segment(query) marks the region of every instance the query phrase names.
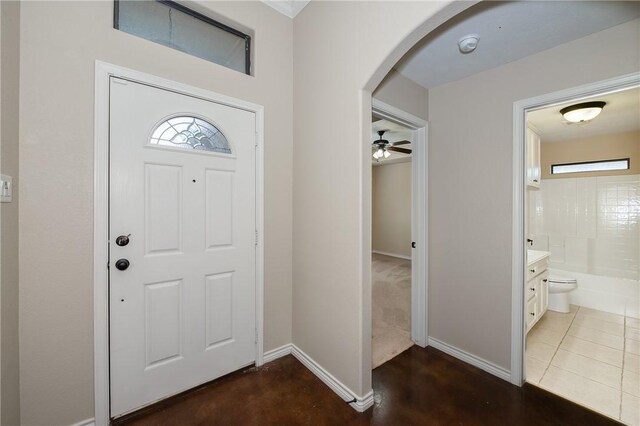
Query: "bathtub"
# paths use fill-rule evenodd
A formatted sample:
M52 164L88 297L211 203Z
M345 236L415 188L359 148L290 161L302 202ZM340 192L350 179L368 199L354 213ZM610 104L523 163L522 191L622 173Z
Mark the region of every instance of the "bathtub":
M616 314L629 316L635 318L640 318L640 281L634 280L602 276L562 270L555 268L549 268L549 275L571 277L576 278L578 283L578 288L569 294L570 303L576 305Z

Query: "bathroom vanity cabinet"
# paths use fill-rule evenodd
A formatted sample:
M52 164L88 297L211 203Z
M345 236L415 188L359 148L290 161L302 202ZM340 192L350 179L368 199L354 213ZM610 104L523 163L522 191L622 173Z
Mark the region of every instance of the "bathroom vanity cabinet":
M527 332L540 320L546 311L548 306L548 254L541 252L531 250L528 252L533 253L528 256L528 261L525 288L525 319Z
M540 137L533 128L527 126L526 133L526 147L527 151L526 162L526 168L527 184L528 188L539 189L540 185L541 177L540 150L540 145L541 141Z

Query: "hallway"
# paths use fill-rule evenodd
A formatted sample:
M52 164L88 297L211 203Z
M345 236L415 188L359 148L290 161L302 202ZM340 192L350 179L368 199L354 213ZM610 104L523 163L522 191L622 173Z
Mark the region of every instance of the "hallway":
M532 424L594 425L618 424L611 420L529 384L519 388L432 348L423 349L414 346L373 371L374 407L359 414L345 403L291 355L276 360L256 370L252 368L232 374L186 395L179 396L148 412L114 424L123 425L331 425L385 425L482 424L486 425L505 424L521 425Z

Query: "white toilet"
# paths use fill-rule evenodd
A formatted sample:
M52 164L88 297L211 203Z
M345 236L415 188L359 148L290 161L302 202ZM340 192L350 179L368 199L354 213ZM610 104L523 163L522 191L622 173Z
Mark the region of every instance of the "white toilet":
M549 295L548 310L564 313L570 313L569 293L577 288L577 279L568 277L556 276L549 276L548 281L549 286L548 289Z

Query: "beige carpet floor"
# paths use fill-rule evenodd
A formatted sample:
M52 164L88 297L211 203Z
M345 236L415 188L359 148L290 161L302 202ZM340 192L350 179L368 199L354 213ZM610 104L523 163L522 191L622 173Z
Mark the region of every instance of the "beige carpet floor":
M376 368L404 351L413 345L410 337L411 319L411 261L377 254L372 254L372 279L373 283L372 298L372 368Z

